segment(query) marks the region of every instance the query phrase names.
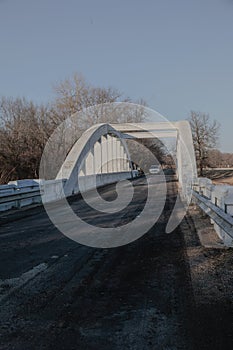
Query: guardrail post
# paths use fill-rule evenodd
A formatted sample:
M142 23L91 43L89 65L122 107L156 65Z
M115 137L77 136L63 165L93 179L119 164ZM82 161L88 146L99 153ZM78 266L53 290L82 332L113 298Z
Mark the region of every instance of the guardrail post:
M222 209L225 214L230 214L233 218L233 188L232 186L224 185L216 185L212 193L212 197L211 200L214 205L219 208ZM218 235L223 241L226 246L233 246L233 238L229 236L226 232L215 223L214 222L214 226L216 231Z
M21 204L22 198L20 198L16 200L15 202L15 206L18 210L19 209L21 208ZM15 188L15 190L16 194L20 194L20 189L19 188Z
M194 178L192 182L192 189L197 192L199 193L199 179L198 178Z
M204 196L209 199L211 199L212 189L212 187L213 185L211 180L207 178L200 178L198 179L199 185L199 191L198 191L200 195Z

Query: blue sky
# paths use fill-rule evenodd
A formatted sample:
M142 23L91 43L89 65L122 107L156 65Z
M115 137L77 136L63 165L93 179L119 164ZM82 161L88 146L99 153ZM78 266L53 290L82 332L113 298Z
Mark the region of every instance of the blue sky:
M233 0L75 0L0 0L0 95L9 96L24 96L36 102L49 102L53 97L52 84L71 76L75 72L80 72L92 84L106 87L111 86L123 91L125 95L135 99L142 97L148 102L149 107L155 109L170 120L187 119L191 110L206 112L221 123L221 135L220 146L223 151L233 152Z

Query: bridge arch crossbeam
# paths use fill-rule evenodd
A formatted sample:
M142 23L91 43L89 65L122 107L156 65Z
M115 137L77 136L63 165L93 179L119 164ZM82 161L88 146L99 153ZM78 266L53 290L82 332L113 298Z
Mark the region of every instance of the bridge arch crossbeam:
M161 140L161 141L165 138L176 138L176 151L177 173L178 179L182 188L185 197L187 193L187 189L191 188L190 184L192 183L193 179L197 177L197 172L195 155L192 136L191 129L190 125L188 121L180 121L176 122L162 122L140 123L134 123L112 124L116 130L120 131L124 139L134 139L157 138Z

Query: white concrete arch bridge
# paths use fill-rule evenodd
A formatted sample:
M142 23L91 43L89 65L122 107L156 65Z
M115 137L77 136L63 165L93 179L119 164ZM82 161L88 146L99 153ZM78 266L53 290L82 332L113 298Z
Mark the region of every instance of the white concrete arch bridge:
M83 188L87 190L98 186L132 177L132 167L131 158L125 140L128 139L140 140L138 139L153 138L161 139L168 138L176 138L177 176L185 198L192 182L197 176L196 162L191 130L190 125L188 121L179 121L177 122L135 123L111 124L97 124L88 129L75 143L66 158L55 179L66 179L64 190L66 197L78 192L81 182Z

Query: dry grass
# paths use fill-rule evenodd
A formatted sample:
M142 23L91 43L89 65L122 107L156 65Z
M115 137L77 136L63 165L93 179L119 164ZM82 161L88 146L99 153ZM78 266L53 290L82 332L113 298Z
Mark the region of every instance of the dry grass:
M214 184L222 184L233 185L233 177L229 178L222 178L214 180L213 181Z
M224 170L207 170L204 175L212 180L214 184L222 184L233 185L233 171L231 170L226 170L222 169Z

